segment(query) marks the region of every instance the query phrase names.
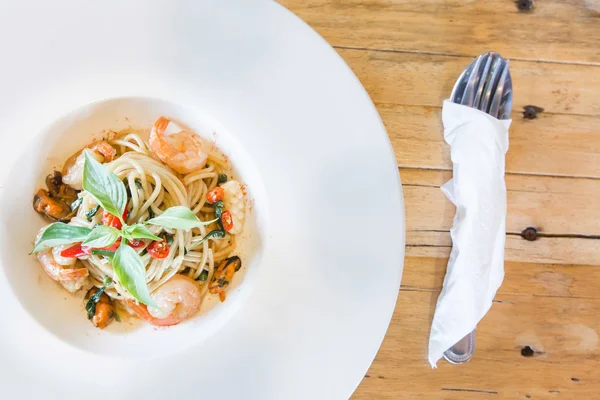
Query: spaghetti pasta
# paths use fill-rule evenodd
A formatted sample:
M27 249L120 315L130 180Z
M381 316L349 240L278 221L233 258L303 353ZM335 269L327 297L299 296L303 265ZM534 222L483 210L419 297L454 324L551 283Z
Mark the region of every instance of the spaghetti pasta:
M147 288L153 299L171 299L160 291L162 287L176 287L188 285L193 295L205 296L214 277L216 265L232 256L236 249L235 235L226 231L220 219L223 210L229 214L228 205L221 201L210 203L206 196L232 174L224 157L194 134L186 131L169 136L163 133L170 121L161 116L152 130L150 141L144 140L145 132L130 130L123 132L106 143L116 150L110 161L105 157L103 166L124 184L127 194L127 204L123 220L125 225L145 226L149 233L164 240L169 253L159 257L152 252L152 246L161 242L149 239L133 240L121 232L121 240L133 248L142 261ZM62 270L75 270L71 255L88 270L89 276L79 287L96 287L89 298L97 302L105 295L112 301L118 301L131 309L139 316L156 325L170 325L169 321L181 322L178 318L173 319L177 309L167 319L157 307L146 307L138 303L139 298L120 281L111 252L114 248L95 252L78 243L78 249L64 245L55 246L53 254L61 255L53 259L53 267ZM77 193L77 207L67 225L85 228L92 231L98 226L109 225L120 229L118 218L110 215L100 206L97 196L87 191L83 181L83 190ZM189 209L200 222L191 229L180 229L152 224L153 218L159 217L167 210L174 207ZM190 169L190 151L190 147L198 146L198 154L207 149L212 149L206 156L206 164ZM243 195L241 185L234 180L228 180L230 197ZM240 212L239 204L230 204L231 211ZM116 225L107 224L107 215L117 221ZM92 151L90 146L81 152L80 157ZM38 206L35 210L63 222L49 213L40 211ZM50 201L60 199L49 192ZM177 150L179 141L185 144ZM102 158L102 154L95 154L96 159ZM229 283L220 283L223 288ZM65 287L65 282L57 279ZM156 318L160 313L164 318ZM174 283L166 284L175 278ZM198 287L193 289L191 282ZM70 158L77 159L77 154Z

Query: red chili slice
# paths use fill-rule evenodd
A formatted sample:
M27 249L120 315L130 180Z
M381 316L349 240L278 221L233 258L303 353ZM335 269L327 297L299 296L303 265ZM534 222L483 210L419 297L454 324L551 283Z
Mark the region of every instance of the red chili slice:
M113 227L117 229L121 229L122 228L122 224L118 217L115 216L109 213L105 210L104 209L102 216L102 224L105 225ZM122 216L123 220L126 221L127 219L128 211L126 207L125 209Z
M215 203L220 200L223 199L224 195L224 189L218 186L207 192L206 197L208 202L211 203Z
M133 248L136 249L141 248L145 246L145 244L142 240L134 239L133 239L128 241L128 245Z
M105 247L99 248L92 248L88 246L82 246L81 242L74 245L60 252L60 256L67 258L76 258L85 256L90 255L92 250L100 250L111 251L115 252L119 248L121 241L120 237L113 245Z
M231 212L227 210L222 213L221 218L222 223L225 230L227 232L231 231L233 229L234 225Z
M169 246L166 240L160 241L154 241L147 247L147 251L150 255L152 257L156 259L162 259L166 258L169 254Z
M63 250L60 254L62 257L69 258L76 258L89 255L91 251L91 248L87 246L82 246L82 243L80 242L68 248Z

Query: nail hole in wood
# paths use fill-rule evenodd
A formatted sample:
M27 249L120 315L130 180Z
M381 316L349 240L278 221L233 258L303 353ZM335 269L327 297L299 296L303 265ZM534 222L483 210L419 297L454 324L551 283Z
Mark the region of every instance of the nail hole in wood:
M581 380L579 378L573 377L570 379L574 382L578 382Z
M520 11L529 11L533 9L534 5L534 1L532 0L518 0L516 1L517 7Z
M525 357L531 357L534 355L534 351L532 347L530 346L524 346L521 350L521 355Z
M532 105L528 105L523 107L523 115L525 119L533 119L537 118L538 113L541 113L545 110L543 108Z
M524 396L529 399L530 397L531 399L531 395L527 394Z
M526 240L531 241L536 241L538 232L537 228L533 227L528 227L521 232L521 236Z

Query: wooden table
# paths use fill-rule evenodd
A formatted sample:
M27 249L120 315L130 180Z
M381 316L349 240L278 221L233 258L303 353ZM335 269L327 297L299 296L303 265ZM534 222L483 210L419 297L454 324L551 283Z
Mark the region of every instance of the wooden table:
M392 323L377 357L354 395L354 399L600 399L600 353L598 333L600 326L600 267L600 220L600 0L538 0L531 11L521 11L513 0L283 0L279 1L320 33L343 57L367 89L384 122L395 151L402 179L406 206L407 242L403 281ZM426 360L429 330L451 247L449 232L455 210L438 187L452 176L449 148L442 138L441 101L449 96L455 80L475 56L493 49L510 59L515 94L509 149L506 160L508 203L505 279L490 311L477 328L476 357L467 365L453 366L441 359L438 370L432 370ZM529 104L545 109L534 119L525 119L521 111ZM536 241L526 241L520 233L530 225L540 230Z

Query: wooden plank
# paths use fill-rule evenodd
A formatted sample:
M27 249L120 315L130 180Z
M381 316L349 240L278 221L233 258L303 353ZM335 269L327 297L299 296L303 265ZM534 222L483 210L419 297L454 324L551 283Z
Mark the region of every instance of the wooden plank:
M478 326L476 356L469 364L455 367L442 360L438 363L439 369L431 370L426 360L429 331L438 292L406 291L400 292L392 322L379 353L353 398L358 399L484 399L502 398L537 399L555 398L560 394L561 398L594 398L600 390L600 382L597 377L597 366L600 353L597 334L600 324L597 314L600 304L600 300L526 296L497 295L497 302ZM521 348L529 345L535 350L534 357L522 357Z
M338 53L342 56L366 88L374 102L407 105L441 106L443 100L449 97L456 80L473 58L467 57L452 57L428 54L400 53L380 51L367 51L348 49L337 49ZM600 90L600 66L555 64L513 60L510 65L510 70L514 88L513 119L520 118L521 107L532 104L539 106L552 113L600 115L600 98L596 95Z
M600 265L600 226L597 222L600 218L600 209L597 205L597 200L600 195L600 180L520 175L508 174L506 178L507 188L507 233L505 255L507 261L589 265ZM439 187L451 177L451 171L411 169L401 169L406 211L407 245L407 255L417 257L433 257L448 258L452 244L449 232L453 222L455 208L445 197ZM527 241L519 236L520 232L528 226L536 226L540 231L540 237L534 242Z
M319 0L280 0L279 2L308 23L332 45L341 46L415 52L428 52L474 56L492 49L510 58L596 63L600 63L600 29L598 5L597 0L553 0L537 1L532 12L518 12L515 1L495 0L431 0L423 1L401 0L341 0L337 1Z
M516 235L507 235L505 247L505 260L519 262L576 265L600 265L600 239L592 239L561 237L542 237L532 242L527 241ZM442 231L438 232L407 231L406 257L430 257L448 259L451 249L451 240L449 232Z
M505 262L505 276L504 281L498 293L500 295L531 296L546 296L600 299L600 292L597 284L600 280L600 268L580 265L569 266L563 265L516 262ZM416 290L437 291L441 290L444 277L446 272L447 258L428 258L406 257L402 282L402 290Z
M506 172L551 175L589 177L600 178L600 116L568 115L541 113L536 120L527 120L517 114L513 114L514 119L509 132L510 141L509 150L506 156ZM425 106L410 106L378 103L377 108L384 122L397 158L398 165L402 167L440 169L451 169L450 148L444 140L440 108Z
M507 232L518 234L528 226L536 226L542 233L556 235L600 235L600 208L597 201L600 196L600 180L593 179L566 178L545 176L515 175L510 174L506 176L507 194ZM438 187L451 177L451 171L401 169L400 173L403 180L403 190L405 199L407 231L449 230L452 225L455 209Z

